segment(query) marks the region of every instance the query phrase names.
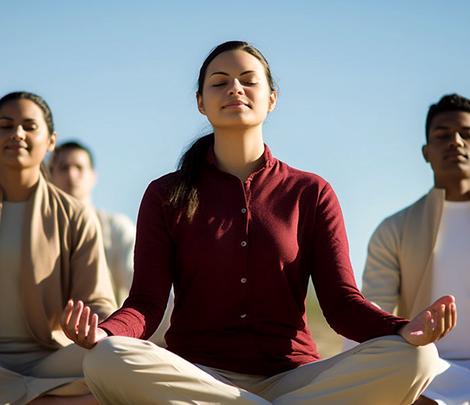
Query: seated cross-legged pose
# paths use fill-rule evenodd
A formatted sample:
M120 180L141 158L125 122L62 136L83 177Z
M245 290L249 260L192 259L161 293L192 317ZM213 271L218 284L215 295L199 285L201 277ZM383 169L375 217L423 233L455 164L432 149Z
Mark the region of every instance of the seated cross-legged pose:
M84 373L91 390L102 404L375 404L411 404L434 376L437 353L433 342L446 334L454 326L456 309L453 297L446 294L410 321L385 312L368 302L357 289L350 264L347 241L340 207L331 186L317 175L295 169L275 158L263 141L262 128L267 115L276 107L277 95L267 62L258 50L245 42L231 41L219 45L207 57L200 70L197 100L199 111L207 117L213 128L213 133L197 140L182 158L179 169L152 182L143 197L137 223L134 279L129 296L122 307L102 323L81 305L70 301L65 308L62 322L67 335L81 345L91 349L84 359ZM310 277L313 281L324 315L337 332L363 343L346 353L321 361L306 323L305 300ZM161 320L171 286L174 286L175 302L171 325L166 337L168 348L164 349L144 340L150 336Z
M71 342L64 334L60 324L63 308L69 299L78 300L103 319L115 310L114 297L96 220L80 203L59 190L47 181L40 168L46 153L54 148L56 139L51 111L45 101L39 96L25 92L15 92L0 98L0 403L19 405L28 403L43 404L97 404L84 381L82 369L83 356L87 351Z

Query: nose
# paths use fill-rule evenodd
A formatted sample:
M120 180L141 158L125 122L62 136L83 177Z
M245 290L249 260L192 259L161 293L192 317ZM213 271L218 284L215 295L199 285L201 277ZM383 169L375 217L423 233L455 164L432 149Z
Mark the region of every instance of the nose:
M231 86L229 86L229 94L232 95L243 94L243 87L239 81L237 80L239 79L234 79Z
M12 138L16 140L21 140L25 139L26 132L24 130L22 126L23 125L18 125L12 135Z
M458 131L454 131L456 132L452 133L451 140L451 144L456 146L459 147L464 146L464 141L462 137Z

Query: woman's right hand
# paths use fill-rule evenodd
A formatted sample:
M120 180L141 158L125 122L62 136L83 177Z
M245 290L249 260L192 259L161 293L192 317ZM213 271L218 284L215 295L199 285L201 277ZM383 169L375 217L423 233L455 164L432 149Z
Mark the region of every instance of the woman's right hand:
M108 336L104 330L97 327L98 323L98 316L95 314L91 314L90 307L84 306L83 302L79 300L76 304L71 298L67 304L64 310L61 321L61 325L66 336L78 345L88 349L90 349L95 346L97 342Z

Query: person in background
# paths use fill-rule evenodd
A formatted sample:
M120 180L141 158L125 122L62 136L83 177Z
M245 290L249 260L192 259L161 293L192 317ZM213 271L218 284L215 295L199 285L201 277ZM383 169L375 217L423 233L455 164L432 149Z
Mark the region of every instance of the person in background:
M178 170L153 181L145 192L138 214L134 280L129 297L120 309L100 325L83 303L68 302L61 322L65 331L76 343L91 349L84 361L84 372L93 392L102 404L158 404L163 403L230 404L411 404L434 376L437 353L433 342L447 334L454 325L456 309L453 297L444 295L410 321L383 311L365 299L356 286L350 264L347 240L340 207L331 186L319 176L292 168L274 157L263 141L263 124L278 100L268 62L258 50L246 42L230 41L217 46L201 66L196 97L199 110L211 123L214 132L197 140L183 156ZM310 277L313 281L324 315L336 331L362 343L350 351L321 361L307 326L305 311L305 300ZM161 320L172 283L175 291L175 305L170 328L167 335L168 350L146 341Z
M41 169L46 152L53 150L56 142L52 113L48 105L40 96L27 92L14 92L0 98L0 403L20 405L28 403L41 404L53 404L66 403L72 405L97 404L83 380L82 361L86 350L76 345L64 335L59 321L65 304L70 298L83 303L100 319L109 315L116 307L96 218L87 208L48 182Z
M122 305L128 295L133 276L133 259L135 236L135 227L131 220L123 214L109 213L93 207L92 202L92 193L97 181L97 175L95 169L95 160L91 149L77 141L68 141L57 146L52 153L49 163L49 168L52 182L59 188L95 210L102 231L104 247L107 263L110 270L114 293L118 305ZM151 340L160 345L165 346L164 335L169 326L172 303L172 296L171 294L168 308L161 324Z
M443 340L436 343L441 358L440 372L425 392L419 403L426 404L464 405L470 403L470 213L470 100L457 94L450 94L442 97L437 103L430 106L425 123L426 144L421 148L424 159L431 167L434 177L434 187L425 195L408 207L387 218L380 224L371 237L363 279L363 291L365 296L385 310L406 317L414 317L444 292L452 294L459 305L459 318L456 328Z
M133 270L133 255L135 235L135 226L129 218L121 214L113 214L94 208L101 227L106 258L111 274L116 301L120 306L127 297L132 282ZM57 146L51 156L49 163L49 167L52 183L86 205L92 207L92 192L96 184L97 176L95 170L95 162L91 149L76 141L68 141Z

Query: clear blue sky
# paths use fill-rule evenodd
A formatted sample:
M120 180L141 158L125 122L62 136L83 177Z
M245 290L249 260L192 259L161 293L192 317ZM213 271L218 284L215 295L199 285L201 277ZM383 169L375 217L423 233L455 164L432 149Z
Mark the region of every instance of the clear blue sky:
M212 47L223 41L237 39L247 40L259 48L268 59L280 89L278 106L265 125L265 139L275 155L293 166L320 174L332 184L342 204L350 241L352 262L358 277L362 272L368 237L384 217L414 201L432 186L432 173L421 157L420 149L424 139L424 119L428 106L446 93L457 92L470 98L470 3L466 1L402 1L388 2L366 1L206 1L83 1L79 2L31 1L3 1L0 6L0 95L17 90L33 91L43 96L52 107L61 142L75 137L89 145L96 153L99 182L94 195L95 205L108 210L123 212L135 219L141 196L150 180L172 170L184 147L209 127L196 108L194 94L199 66Z

